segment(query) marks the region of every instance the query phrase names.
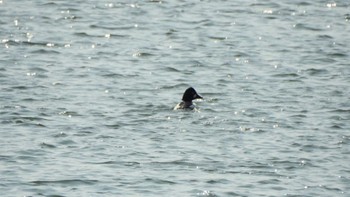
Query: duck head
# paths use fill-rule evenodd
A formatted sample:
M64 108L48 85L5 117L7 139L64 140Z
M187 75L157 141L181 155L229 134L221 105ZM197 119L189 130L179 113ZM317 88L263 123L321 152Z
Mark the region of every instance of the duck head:
M186 90L183 95L182 100L186 102L191 102L192 100L199 99L203 99L203 97L197 93L195 89L191 87L187 89Z

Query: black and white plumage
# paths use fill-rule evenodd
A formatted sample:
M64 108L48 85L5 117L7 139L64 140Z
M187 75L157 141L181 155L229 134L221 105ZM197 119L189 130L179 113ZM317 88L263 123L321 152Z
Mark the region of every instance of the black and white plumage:
M201 95L198 94L194 88L191 87L187 89L186 90L183 95L182 100L182 102L181 102L174 107L174 110L183 109L188 109L192 110L196 107L195 106L192 101L196 99L203 99Z

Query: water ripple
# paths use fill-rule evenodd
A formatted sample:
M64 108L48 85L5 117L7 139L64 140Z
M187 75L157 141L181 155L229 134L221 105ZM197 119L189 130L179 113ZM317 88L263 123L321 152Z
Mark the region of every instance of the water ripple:
M45 180L32 181L28 183L31 184L38 186L47 185L53 186L54 185L93 185L99 182L98 180L93 180L75 179L68 179L66 180L61 180L49 181Z

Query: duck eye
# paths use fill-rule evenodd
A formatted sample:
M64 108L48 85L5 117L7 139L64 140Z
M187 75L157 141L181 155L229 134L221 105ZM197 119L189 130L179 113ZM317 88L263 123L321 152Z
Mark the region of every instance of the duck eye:
M193 98L196 98L197 96L197 94L194 94Z

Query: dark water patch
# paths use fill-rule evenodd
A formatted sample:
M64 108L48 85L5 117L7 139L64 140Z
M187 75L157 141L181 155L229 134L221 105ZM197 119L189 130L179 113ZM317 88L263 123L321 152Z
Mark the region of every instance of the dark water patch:
M90 25L90 28L95 29L100 29L115 30L124 30L135 29L135 26L133 25L117 26L113 27L103 26L98 24L97 24ZM127 37L129 36L124 36Z
M268 171L271 169L271 165L270 167L267 163L255 162L253 162L249 164L245 164L245 168L246 167L254 171L256 175L257 174L265 174L276 173L274 172Z
M123 77L126 78L137 78L141 76L142 75L136 74L123 74Z
M104 161L102 162L87 162L87 163L99 165L110 165L115 166L113 165L121 166L130 167L139 168L141 165L141 163L132 161Z
M158 162L153 162L149 163L152 165L159 166L170 166L168 165L173 166L173 165L176 166L182 166L193 167L197 166L197 164L189 162L188 162L181 160L174 160L174 161Z
M165 70L165 71L172 72L181 73L182 71L173 67L168 66L161 68Z
M38 72L39 73L46 73L49 71L47 69L40 67L36 67L38 66L31 68L30 69L30 73Z
M21 156L16 156L16 158L14 159L16 162L31 161L37 161L38 157L37 159L37 156L23 155L19 155Z
M36 124L31 124L36 126L39 127L47 127L47 126L41 123L34 123Z
M143 179L147 182L151 182L156 184L160 184L173 185L178 183L168 180L153 178L145 178L147 179Z
M281 180L277 179L267 179L269 180L264 180L258 181L258 183L263 185L266 184L278 184L282 182Z
M318 35L318 38L323 39L321 40L328 39L333 39L333 37L329 35L324 35L326 34L322 35Z
M218 173L222 174L220 173L226 173L224 172L218 167L201 167L200 169L204 172L211 173L216 174L214 173ZM212 163L216 163L218 162L214 162Z
M6 68L0 68L0 71L3 72L7 71L6 70ZM1 74L2 74L1 77L2 75L7 76L3 74L1 72L0 75Z
M246 173L241 170L227 170L226 169L225 174L237 174L237 175L241 174L245 174ZM233 168L234 168L234 166L230 166Z
M310 6L314 4L304 1L300 1L302 2L295 3L299 6Z
M244 197L248 197L248 195L244 194L237 193L232 191L228 192L224 192L225 195L223 196L237 196Z
M304 145L301 146L301 151L310 152L322 150L332 149L336 149L337 147L336 148L332 148L324 145L308 144Z
M28 85L26 86L21 85L17 86L13 86L8 89L11 90L22 90L37 89L44 90L48 88L47 86L37 85ZM26 101L24 100L29 99L30 102L31 99L36 100L33 98L24 98L21 100Z
M95 131L96 129L97 128L90 127L89 128L85 128L78 131L78 132L72 135L77 136L81 136L79 137L86 136L90 136L96 133L92 131ZM65 130L73 130L72 128L68 128Z
M63 185L69 186L78 185L93 185L99 182L97 181L99 180L92 180L74 179L67 179L69 180L65 180L49 181L33 181L29 182L30 185L39 186L46 186Z
M186 18L188 19L184 19L180 21L183 22L185 24L196 25L211 26L214 24L210 19L204 19L190 18L192 19ZM196 26L193 28L198 29L202 26Z
M306 24L299 23L294 26L296 28L294 29L304 30L315 31L317 32L322 31L325 29L310 26Z
M113 34L112 35L111 33L109 38L126 38L131 36L128 35L114 34Z
M116 137L112 135L111 135L99 135L95 138L98 139L111 139Z
M41 117L27 116L13 116L12 119L15 120L30 121L46 121L47 119Z
M340 192L343 192L343 190L339 188L327 186L328 185L324 185L320 186L315 186L317 187L321 187L325 189L326 190L334 192L335 191L339 193L340 195Z
M4 155L0 155L0 161L11 162L11 163L14 162L13 157L11 156Z
M118 123L116 124L106 124L105 126L108 128L114 129L118 129L122 126Z
M331 54L327 54L327 56L337 58L346 57L349 55L345 53L329 53Z
M208 38L214 40L219 40L220 41L225 40L228 38L226 37L213 36L209 36Z
M36 42L28 41L12 40L7 40L3 41L3 42L13 46L23 45L26 46L37 46L44 47L57 46L55 47L60 46L64 46L63 44L47 42Z
M102 165L109 165L114 164L118 164L121 162L111 161L105 161L103 162L89 162L87 163Z
M121 161L123 162L117 161L119 162L113 161L114 162L108 161L109 162L104 162L100 164L113 164L111 163L116 164L114 163L122 164L126 166L133 166L140 165L142 164L138 162L126 161Z
M182 70L182 72L181 70L182 74L187 75L192 75L196 72L192 70Z
M190 64L194 66L195 67L203 67L206 65L200 61L196 60L192 60L191 62L190 60Z
M13 124L13 121L9 120L4 119L6 120L1 120L0 123L4 125L9 124Z
M226 179L212 179L207 181L206 182L206 183L211 184L225 184L230 182Z
M273 77L282 78L296 78L300 77L299 74L295 73L280 73L282 74L277 74L273 75Z
M56 148L56 146L52 144L49 144L44 142L40 144L40 147L43 148L47 148L51 149Z
M295 119L304 119L308 117L306 114L293 114L295 115L291 115L290 118Z
M270 15L266 15L264 18L271 20L278 19L278 17Z
M309 69L303 70L303 72L311 76L321 76L328 75L329 73L329 71L325 69L318 69L313 68Z
M64 145L72 145L77 144L75 141L68 139L66 140L59 141L59 144Z
M169 29L165 34L165 35L170 36L178 32L177 30L173 29Z
M235 58L239 58L242 59L240 58L246 59L250 59L248 57L252 56L248 53L242 52L238 52L234 55Z
M43 3L40 5L45 6L49 6L47 7L52 8L54 6L59 5L57 3L53 2L46 2L48 3Z
M83 32L77 32L73 34L80 37L98 37L98 36L87 34L89 33Z
M294 158L290 160L281 160L277 158L272 159L268 160L275 166L279 168L286 169L286 170L290 170L300 168L300 167L303 163L300 161L296 161ZM297 146L301 146L301 144L296 143L294 143L299 145L295 145ZM278 175L277 173L276 175Z
M146 2L151 3L157 3L160 4L164 2L161 0L149 0Z
M329 117L329 119L334 120L345 120L342 116L338 115L333 115ZM350 113L349 114L350 116Z
M67 85L61 82L53 82L52 85L55 86L65 86Z
M327 63L332 64L336 62L337 60L334 58L326 57L323 57L319 58L315 58L314 61L317 62Z
M58 55L56 54L61 54L59 51L50 49L37 49L39 50L35 50L31 51L31 53L36 54L54 54Z
M42 158L42 157L47 155L47 151L43 149L39 148L40 149L36 148L36 149L16 150L17 155L18 155L15 159L16 161L21 160L25 160L38 161L38 158Z
M334 109L336 110L331 110L330 113L338 113L350 115L350 109Z
M332 91L331 91L330 95L333 96L344 96L344 92L341 90L334 90Z
M350 21L350 14L346 14L345 13L344 18L346 21Z
M243 8L238 6L236 7L224 8L220 10L220 13L229 14L255 14L255 12L251 9L241 9ZM233 15L228 15L231 16Z
M330 125L330 129L333 129L340 130L344 129L344 127L340 125L335 125L335 124L331 126Z
M132 55L135 57L148 57L156 55L155 54L147 52L138 52Z
M165 90L171 89L175 89L179 90L180 93L179 94L181 97L186 88L188 88L190 85L186 83L177 83L174 85L170 85L166 84L162 85L160 89L167 89Z
M260 2L258 3L254 3L250 4L250 6L255 7L255 6L258 7L264 7L275 8L279 8L280 6L280 4L272 2Z
M285 79L282 81L286 82L291 83L303 83L305 82L301 79Z
M20 85L21 86L15 86L11 87L11 89L15 89L16 91L16 89L21 90L25 90L29 88L28 86L24 86Z

